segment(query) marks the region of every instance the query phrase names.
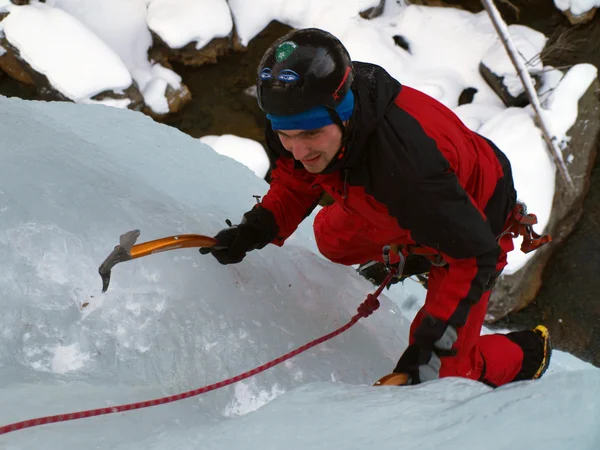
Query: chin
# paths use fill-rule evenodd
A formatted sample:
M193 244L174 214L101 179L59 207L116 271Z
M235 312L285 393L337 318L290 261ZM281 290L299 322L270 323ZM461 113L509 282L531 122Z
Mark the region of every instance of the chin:
M318 164L310 165L304 165L303 163L303 167L310 173L314 174L318 174L325 170L327 167L330 161L323 157L322 157L318 159Z
M305 170L306 170L310 173L315 174L321 173L325 168L326 167L317 166L313 166L307 167L309 166L304 166Z

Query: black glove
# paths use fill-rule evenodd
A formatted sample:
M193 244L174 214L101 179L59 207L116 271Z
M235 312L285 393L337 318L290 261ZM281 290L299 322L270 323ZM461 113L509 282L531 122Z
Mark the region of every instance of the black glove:
M239 225L232 225L230 221L226 221L229 227L219 231L215 237L216 243L215 247L206 247L200 248L200 253L205 254L211 253L221 264L233 264L241 262L249 251L262 248L272 241L277 235L278 231L274 216L268 209L257 206L243 215L244 217Z
M396 367L393 372L398 373L405 373L409 375L410 379L409 384L417 384L439 378L439 371L441 367L441 362L440 357L456 355L456 351L452 348L458 337L456 329L452 326L443 321L432 316L426 315L415 331L414 336L415 342L407 348L399 360Z

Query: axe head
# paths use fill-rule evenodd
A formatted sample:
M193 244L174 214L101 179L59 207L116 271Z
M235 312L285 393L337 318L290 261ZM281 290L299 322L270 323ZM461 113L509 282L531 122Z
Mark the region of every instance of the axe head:
M120 236L120 242L112 251L100 266L98 271L102 279L102 292L106 292L110 283L111 269L117 264L121 262L132 260L131 250L141 232L138 229L127 232Z

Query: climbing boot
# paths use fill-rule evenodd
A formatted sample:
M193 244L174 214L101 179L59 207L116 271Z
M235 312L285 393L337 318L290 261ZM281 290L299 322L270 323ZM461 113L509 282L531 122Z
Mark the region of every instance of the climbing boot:
M533 380L541 378L548 368L551 359L552 347L548 329L544 325L539 325L534 329L508 333L506 336L522 348L523 352L523 360L521 370L512 381Z

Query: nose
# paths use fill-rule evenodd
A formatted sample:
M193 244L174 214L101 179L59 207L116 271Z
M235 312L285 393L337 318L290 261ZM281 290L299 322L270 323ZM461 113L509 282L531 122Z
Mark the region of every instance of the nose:
M301 160L305 158L310 152L310 151L309 147L299 140L297 140L292 143L291 148L290 150L296 160Z

